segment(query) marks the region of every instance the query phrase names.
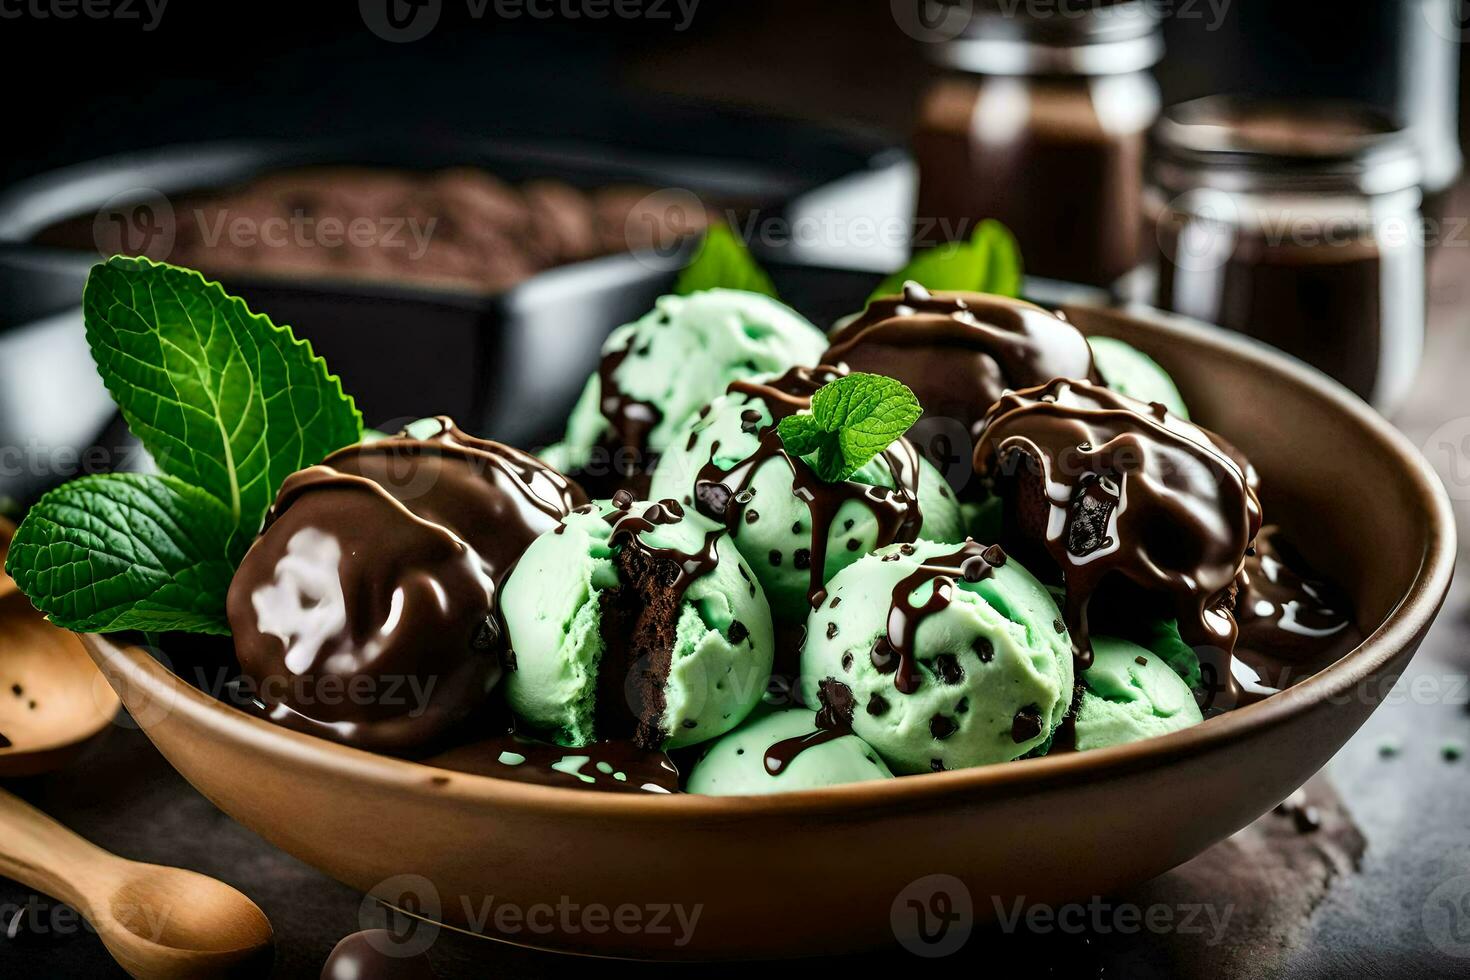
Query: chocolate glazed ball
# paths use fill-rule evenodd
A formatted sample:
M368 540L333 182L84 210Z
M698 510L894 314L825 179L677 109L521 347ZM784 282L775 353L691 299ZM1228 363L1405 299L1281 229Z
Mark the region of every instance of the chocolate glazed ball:
M986 418L975 452L975 468L989 479L1004 507L1002 545L1040 575L1057 574L1066 591L1062 609L1080 671L1091 665L1089 607L1120 620L1160 614L1176 617L1180 636L1199 653L1205 704L1232 708L1243 696L1231 668L1237 629L1233 612L1246 558L1262 525L1251 465L1223 439L1168 412L1162 404L1141 402L1087 382L1056 380L1047 385L1005 394ZM1103 587L1109 590L1106 602L1090 602Z
M1006 390L1031 387L1059 378L1099 381L1090 347L1081 333L1063 318L1026 301L972 292L933 292L910 281L902 294L875 299L856 319L835 331L821 364L843 364L850 370L891 376L911 387L925 412L907 437L957 490L970 479L971 452L981 420Z
M578 486L533 457L504 445L470 437L441 417L438 432L424 439L400 436L346 448L287 478L259 536L235 574L226 605L241 667L272 721L371 751L407 752L430 743L480 706L501 675L502 630L494 613L496 590L529 543L587 500Z

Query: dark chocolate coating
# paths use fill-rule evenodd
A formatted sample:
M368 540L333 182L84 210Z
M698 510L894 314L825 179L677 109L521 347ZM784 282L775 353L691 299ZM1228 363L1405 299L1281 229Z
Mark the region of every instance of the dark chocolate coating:
M389 930L377 929L351 934L337 943L322 969L321 980L434 980L434 974L425 955L421 953L413 955L396 955L393 951L398 944Z
M373 751L411 751L435 740L482 703L501 675L502 629L494 612L496 588L528 545L586 499L579 487L536 459L510 447L469 437L441 418L441 431L426 440L402 436L346 448L285 480L261 536L246 555L231 584L227 607L240 665L272 721Z
M1130 594L1161 605L1177 617L1181 637L1198 651L1209 704L1232 707L1240 696L1229 669L1237 631L1232 612L1244 560L1261 526L1261 510L1253 488L1254 472L1234 448L1214 434L1164 410L1087 382L1061 380L1003 396L984 421L974 463L1001 496L1006 510L1002 544L1043 577L1055 570L1065 588L1063 613L1081 669L1091 664L1087 605L1100 586L1131 585Z
M1255 671L1264 687L1281 690L1334 663L1364 639L1356 625L1351 600L1319 578L1281 535L1280 528L1271 524L1258 533L1254 554L1246 557L1235 614L1238 627L1236 657Z
M858 318L836 332L821 362L897 378L914 391L925 413L908 438L947 477L956 460L968 466L970 447L952 445L960 430L946 432L941 420L955 420L973 440L985 415L1006 390L1031 387L1059 378L1099 381L1086 338L1067 320L1025 301L971 292L929 292L915 283L906 284L903 295L875 299Z

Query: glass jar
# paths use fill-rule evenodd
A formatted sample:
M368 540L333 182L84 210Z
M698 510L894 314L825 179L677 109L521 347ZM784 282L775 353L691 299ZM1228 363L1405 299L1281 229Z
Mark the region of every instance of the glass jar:
M1421 359L1425 321L1424 243L1418 156L1408 134L1366 108L1327 102L1278 103L1214 97L1171 107L1158 124L1147 207L1156 233L1159 266L1154 305L1232 329L1275 345L1336 378L1382 411L1392 410L1409 390Z
M978 221L992 217L1016 233L1029 274L1098 286L1109 286L1140 263L1142 249L1139 223L1147 132L1159 114L1159 89L1148 69L1161 57L1163 48L1158 18L1147 3L1127 2L1102 7L1089 4L1017 5L976 12L963 36L931 46L930 55L942 71L922 96L912 143L920 176L915 231L916 248L966 237Z

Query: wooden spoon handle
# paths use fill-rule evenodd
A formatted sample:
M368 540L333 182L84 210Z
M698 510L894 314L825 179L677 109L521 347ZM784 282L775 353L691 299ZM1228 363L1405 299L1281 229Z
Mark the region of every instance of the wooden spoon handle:
M93 886L102 882L106 872L118 859L77 835L40 811L8 792L0 789L0 874L34 888L76 907L85 914L90 906L89 898L100 892Z

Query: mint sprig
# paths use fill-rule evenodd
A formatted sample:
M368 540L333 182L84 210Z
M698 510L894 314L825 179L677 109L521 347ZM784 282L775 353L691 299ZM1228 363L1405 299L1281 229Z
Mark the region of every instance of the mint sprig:
M751 254L743 241L724 223L716 223L709 226L695 255L688 266L680 273L675 286L675 294L686 295L697 291L719 288L741 290L779 298L773 282Z
M228 632L223 607L229 581L286 476L361 438L361 414L311 347L196 272L140 259L115 257L92 269L84 294L86 333L98 370L128 424L166 476L95 476L72 482L44 496L23 520L7 559L6 568L34 604L61 627L80 631L132 629Z
M135 258L115 257L91 270L84 292L85 332L100 374L128 424L164 472L210 493L226 506L240 534L255 536L281 482L290 474L361 438L362 420L353 403L308 344L263 315L252 313L244 302L194 271Z
M897 380L879 375L854 373L826 384L814 393L810 413L788 416L780 421L777 431L788 452L806 460L825 482L838 482L845 480L902 436L920 417L922 410L917 398L909 388Z
M210 494L171 477L108 473L81 478L47 493L30 511L11 543L7 566L20 589L57 624L76 631L171 630L229 634L223 603L234 569L243 555L229 511Z
M883 296L900 294L906 281L914 281L931 291L973 291L1018 298L1022 289L1023 271L1019 248L1013 234L1000 222L988 219L981 222L969 240L945 244L917 254L904 268L885 279L869 297L868 302Z

